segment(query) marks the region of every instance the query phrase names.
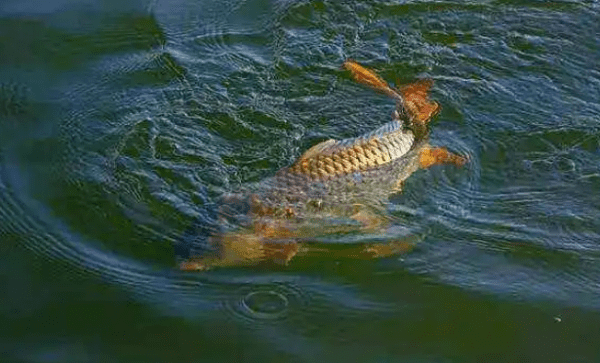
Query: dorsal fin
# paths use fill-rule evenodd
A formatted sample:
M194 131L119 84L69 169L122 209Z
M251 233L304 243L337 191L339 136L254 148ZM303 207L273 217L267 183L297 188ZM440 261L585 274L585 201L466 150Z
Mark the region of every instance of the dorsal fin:
M429 99L428 94L429 89L433 86L433 81L429 79L426 79L404 86L399 89L404 98L404 107L413 119L422 123L427 123L433 116L439 112L441 108L438 103Z

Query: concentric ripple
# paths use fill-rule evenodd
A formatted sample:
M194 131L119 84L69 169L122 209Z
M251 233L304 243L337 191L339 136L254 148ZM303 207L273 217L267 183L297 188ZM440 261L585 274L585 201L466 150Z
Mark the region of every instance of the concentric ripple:
M277 320L288 319L290 314L299 314L309 306L311 300L302 290L290 288L291 286L278 284L271 286L247 286L242 288L237 291L231 301L226 301L224 308L237 319L246 321L247 324L254 325L260 323L272 323Z

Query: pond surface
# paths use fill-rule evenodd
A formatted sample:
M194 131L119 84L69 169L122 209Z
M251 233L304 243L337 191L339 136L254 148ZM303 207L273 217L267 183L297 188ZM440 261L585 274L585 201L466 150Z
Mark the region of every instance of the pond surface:
M0 359L9 362L317 362L600 362L600 25L600 8L596 1L325 1L253 0L51 1L4 0L0 5ZM418 243L406 254L374 260L353 260L325 256L296 258L286 266L232 267L199 273L179 272L178 263L206 247L207 237L218 225L215 213L220 195L271 176L321 140L352 137L387 123L395 104L388 99L352 81L339 65L349 57L363 63L397 85L428 77L434 80L433 96L444 108L432 124L431 143L471 157L466 167L438 166L416 172L385 206L393 225L382 239L418 235ZM342 237L331 243L354 243Z

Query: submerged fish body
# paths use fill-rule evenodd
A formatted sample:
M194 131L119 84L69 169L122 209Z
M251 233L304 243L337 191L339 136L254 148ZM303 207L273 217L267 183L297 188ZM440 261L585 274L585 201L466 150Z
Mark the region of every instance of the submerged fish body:
M240 193L226 196L220 210L221 224L235 227L210 237L217 251L216 255L184 261L180 268L187 270L203 270L212 267L251 264L266 260L273 260L287 263L295 254L308 251L307 242L314 242L319 236L356 231L381 231L385 226L382 208L389 195L399 191L403 181L419 168L446 162L462 165L465 159L442 148L431 148L427 140L429 120L439 111L439 105L428 99L427 92L432 82L422 81L395 90L374 73L351 61L347 61L344 65L357 81L384 93L398 101L398 106L390 122L373 131L357 137L343 140L328 140L315 145L298 158L294 164L278 171L275 175ZM396 253L405 248L403 242L392 241L384 245L362 247L349 253L351 257L362 256L379 257Z

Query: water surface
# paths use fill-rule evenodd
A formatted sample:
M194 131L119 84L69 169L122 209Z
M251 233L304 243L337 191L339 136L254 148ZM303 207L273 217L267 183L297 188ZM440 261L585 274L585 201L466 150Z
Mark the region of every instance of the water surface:
M492 1L470 2L410 1L190 1L186 0L122 1L8 1L0 4L0 327L0 360L12 362L253 361L471 362L558 361L597 362L600 358L600 144L600 7L593 1ZM433 96L444 108L433 124L431 142L471 157L467 167L438 166L415 173L385 207L394 225L385 239L418 235L416 247L401 256L366 261L321 257L294 258L289 265L218 269L200 274L177 271L178 261L206 248L206 238L217 226L215 212L219 195L271 176L317 142L330 138L345 138L369 131L387 122L395 104L353 81L338 67L349 57L373 68L392 83L403 84L422 77L435 80Z

